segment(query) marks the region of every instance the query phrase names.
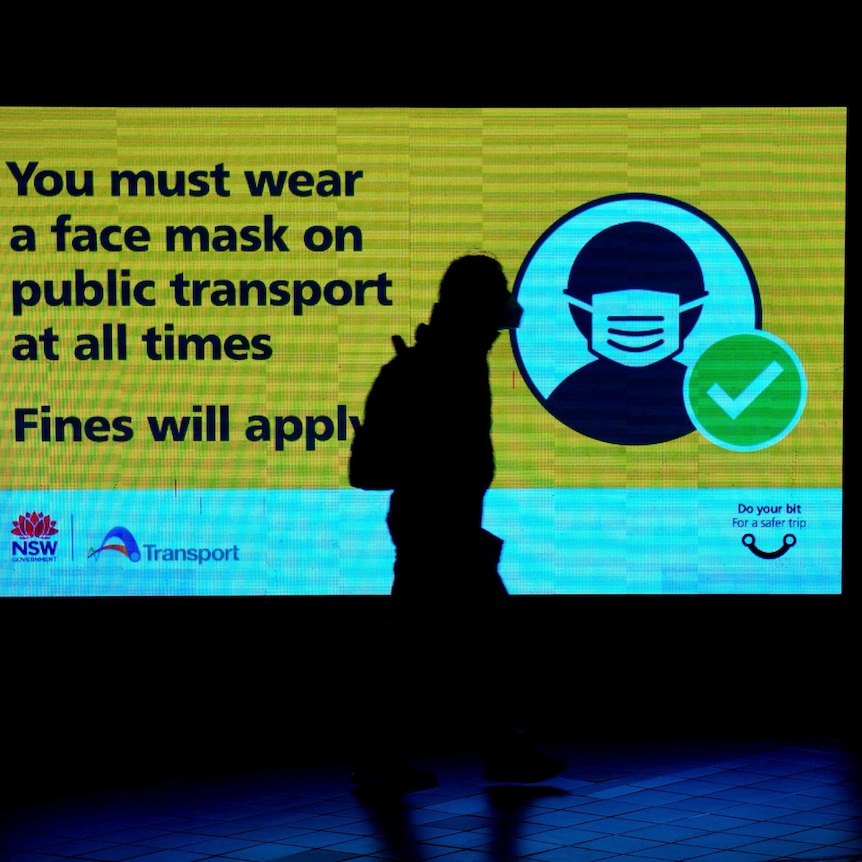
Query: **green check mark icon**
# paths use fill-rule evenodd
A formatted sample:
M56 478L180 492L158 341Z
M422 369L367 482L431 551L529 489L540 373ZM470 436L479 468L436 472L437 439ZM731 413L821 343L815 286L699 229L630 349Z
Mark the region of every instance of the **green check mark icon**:
M694 426L706 437L717 445L736 451L753 451L773 445L790 432L802 414L806 398L807 386L802 365L790 347L774 335L760 330L725 337L715 342L702 353L688 370L684 384L684 398L688 414Z
M706 392L715 402L731 419L735 419L753 403L772 383L784 370L780 364L774 360L754 378L738 396L734 398L730 397L718 383L714 383Z

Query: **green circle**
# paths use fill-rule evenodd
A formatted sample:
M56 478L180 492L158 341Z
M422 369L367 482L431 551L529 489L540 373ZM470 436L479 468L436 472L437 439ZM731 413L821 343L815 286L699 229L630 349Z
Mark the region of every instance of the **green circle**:
M792 350L773 334L758 331L724 338L710 346L687 371L684 386L684 397L687 411L694 425L706 437L723 448L739 451L753 451L773 445L790 432L802 414L807 392L805 376L800 362Z

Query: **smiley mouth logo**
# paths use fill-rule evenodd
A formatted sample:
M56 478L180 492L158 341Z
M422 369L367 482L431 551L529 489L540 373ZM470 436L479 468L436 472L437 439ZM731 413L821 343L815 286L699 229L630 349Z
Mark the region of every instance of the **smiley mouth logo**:
M791 534L786 534L783 538L783 542L781 547L774 551L765 551L757 547L755 537L752 533L748 533L742 536L742 543L756 556L762 559L776 559L784 555L797 541L795 535Z

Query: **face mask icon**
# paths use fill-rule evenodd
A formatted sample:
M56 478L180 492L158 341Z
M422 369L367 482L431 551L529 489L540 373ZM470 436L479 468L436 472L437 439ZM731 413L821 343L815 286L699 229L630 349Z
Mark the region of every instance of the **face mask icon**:
M646 367L678 353L682 347L680 335L680 315L684 312L699 307L704 301L706 294L682 305L678 294L654 290L626 289L594 294L590 304L569 295L570 303L592 315L589 344L590 352L628 367Z

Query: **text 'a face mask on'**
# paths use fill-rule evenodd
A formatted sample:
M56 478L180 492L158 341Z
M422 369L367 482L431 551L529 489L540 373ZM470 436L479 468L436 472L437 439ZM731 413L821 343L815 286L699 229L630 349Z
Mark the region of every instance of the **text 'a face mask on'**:
M705 295L681 305L677 293L638 289L628 289L594 294L590 304L569 296L571 304L593 315L589 348L592 353L628 367L645 367L672 356L681 351L680 318L682 312L698 307L704 302Z

